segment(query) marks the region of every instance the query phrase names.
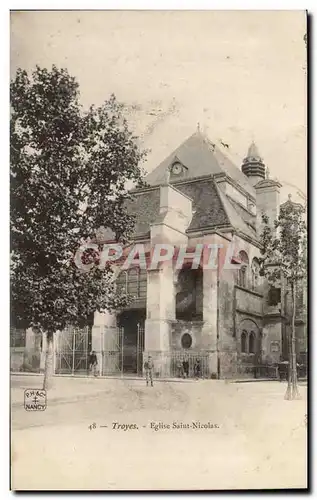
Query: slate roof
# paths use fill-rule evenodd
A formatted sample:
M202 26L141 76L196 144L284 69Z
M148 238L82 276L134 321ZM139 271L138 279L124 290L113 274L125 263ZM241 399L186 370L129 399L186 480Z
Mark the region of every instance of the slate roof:
M217 189L212 178L186 183L174 184L177 189L188 196L193 200L193 208L195 211L188 230L197 230L209 227L229 226L230 222L219 197ZM135 231L135 236L139 237L142 236L147 237L149 234L150 226L154 221L158 222L160 218L159 210L160 200L160 186L154 188L136 192L134 198L127 201L127 207L130 213L134 214L136 218Z
M160 202L160 190L159 186L155 188L150 190L144 190L140 191L133 196L133 198L126 201L126 205L128 212L136 216L136 221L134 231L135 236L147 236L150 230L150 225L155 221L159 214Z
M219 197L217 188L213 179L209 178L194 182L176 184L177 189L190 197L193 201L193 208L195 211L188 230L198 230L202 228L213 227L221 227L230 225L230 221Z
M251 227L247 223L241 216L236 209L235 205L232 202L218 187L218 194L228 217L231 226L235 229L243 233L247 236L253 239L256 239L256 231Z
M174 186L193 200L193 209L195 212L188 228L188 232L206 229L227 228L231 227L243 233L253 239L256 239L256 233L236 210L234 205L229 199L218 187L214 179L208 178L183 182L175 183ZM150 226L154 221L158 222L160 218L159 209L159 201L160 191L159 186L137 192L133 199L127 201L128 210L136 216L135 237L149 237Z
M166 179L166 172L176 158L188 169L188 178L194 178L202 176L223 173L227 174L250 194L255 199L255 191L248 179L236 165L228 158L217 144L212 142L203 134L199 131L197 131L186 140L151 172L146 176L145 181L151 185L155 185L163 183Z
M232 198L227 196L230 202L243 220L245 221L247 225L255 226L256 222L256 216L252 214L248 211L241 205L233 199Z
M215 178L216 174L225 173L255 199L255 190L246 177L221 150L217 145L212 143L198 130L163 161L159 166L146 176L145 180L151 187L134 192L134 198L127 201L127 207L130 213L134 214L136 218L135 231L135 237L149 238L151 224L162 219L159 212L160 202L160 185L166 184L166 173L176 158L188 169L186 179L175 180L170 183L193 200L194 215L187 231L198 231L204 229L211 229L232 228L242 233L251 239L256 240L255 223L255 217L236 202L227 196L218 186Z

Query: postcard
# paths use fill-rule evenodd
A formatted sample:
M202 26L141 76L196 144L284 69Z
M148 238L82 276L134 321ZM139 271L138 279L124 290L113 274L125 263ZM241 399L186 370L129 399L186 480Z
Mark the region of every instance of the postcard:
M10 327L11 433L11 489L15 491L145 491L195 491L307 489L307 354L307 45L307 11L235 11L11 10L10 143L11 322Z

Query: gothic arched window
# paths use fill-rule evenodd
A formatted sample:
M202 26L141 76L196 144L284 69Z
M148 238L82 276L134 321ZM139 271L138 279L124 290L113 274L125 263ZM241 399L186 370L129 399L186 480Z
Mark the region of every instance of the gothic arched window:
M239 270L239 274L238 281L239 286L246 288L246 276L247 270L246 266L242 266Z
M244 288L248 287L247 286L247 270L249 262L248 256L245 251L240 251L239 256L239 257L241 261L241 266L238 272L238 285Z
M247 332L244 330L241 334L241 352L243 353L247 353Z
M252 262L251 270L252 282L252 289L255 290L256 290L259 284L259 279L260 265L257 259L255 257Z
M249 353L255 353L255 339L255 334L252 330L249 336Z

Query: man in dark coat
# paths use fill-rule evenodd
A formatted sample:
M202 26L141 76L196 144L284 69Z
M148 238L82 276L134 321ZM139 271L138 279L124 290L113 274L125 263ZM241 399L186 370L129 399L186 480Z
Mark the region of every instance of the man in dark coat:
M200 378L201 374L201 367L200 360L201 359L197 358L194 366L194 370L195 376L196 378Z
M144 364L144 366L146 377L146 385L148 386L150 380L152 388L153 386L153 374L154 364L151 356L149 354L148 359Z
M187 356L183 361L183 369L184 377L188 378L189 376L189 362Z
M96 377L97 377L97 368L98 364L97 357L95 351L92 351L89 357L89 368L92 374Z

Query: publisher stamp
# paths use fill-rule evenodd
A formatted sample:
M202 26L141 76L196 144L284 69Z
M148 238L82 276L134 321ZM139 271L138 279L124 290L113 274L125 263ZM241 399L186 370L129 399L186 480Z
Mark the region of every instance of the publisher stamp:
M41 389L28 389L24 391L24 407L26 411L42 411L46 410L47 403L46 392L45 390Z

